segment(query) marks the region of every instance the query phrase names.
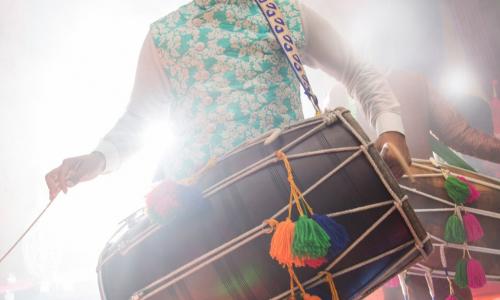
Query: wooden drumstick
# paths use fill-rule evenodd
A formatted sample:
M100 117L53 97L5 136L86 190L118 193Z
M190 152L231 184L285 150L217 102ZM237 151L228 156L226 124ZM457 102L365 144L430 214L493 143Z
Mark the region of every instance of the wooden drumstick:
M23 233L9 249L0 259L0 265L6 257L11 253L18 244L32 228L38 221L43 215L51 205L54 201L50 201L37 217L34 220Z
M415 178L412 173L410 167L399 150L393 145L390 143L384 143L380 152L380 154L383 159L389 150L394 153L395 156L397 160L412 183L415 182Z

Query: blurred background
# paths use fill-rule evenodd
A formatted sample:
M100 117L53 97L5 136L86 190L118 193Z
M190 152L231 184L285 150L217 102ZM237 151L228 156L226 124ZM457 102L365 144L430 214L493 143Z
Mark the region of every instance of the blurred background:
M45 174L60 163L66 157L79 155L92 151L98 141L111 127L125 109L132 86L139 51L150 23L189 1L183 0L104 1L32 0L0 0L0 213L0 253L4 252L48 202L48 193L44 181ZM303 0L327 18L350 43L357 52L371 61L384 73L403 70L420 74L443 93L450 104L456 107L471 123L493 135L500 116L491 114L494 101L493 81L500 78L500 0ZM99 298L95 269L100 252L119 221L143 205L143 197L150 187L153 172L160 155L170 145L151 141L161 132L167 142L170 134L163 124L151 129L145 136L145 148L117 173L103 176L90 183L81 185L60 197L36 227L0 267L0 299L60 299L91 300ZM344 105L355 107L333 79L316 70L309 70L313 87L325 107L333 97ZM463 158L488 175L498 176L498 166ZM307 116L313 112L304 102Z

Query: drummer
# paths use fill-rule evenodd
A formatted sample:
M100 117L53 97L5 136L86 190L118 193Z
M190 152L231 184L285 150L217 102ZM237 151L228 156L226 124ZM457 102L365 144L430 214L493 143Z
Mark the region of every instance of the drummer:
M194 0L152 24L143 44L137 68L134 88L126 111L91 153L65 159L61 165L46 174L50 200L81 182L91 180L99 175L117 170L122 163L141 146L141 132L151 120L168 118L179 137L175 158L165 157L158 178L180 179L187 177L213 157L219 157L238 145L271 129L287 126L303 119L299 83L254 0ZM376 146L380 149L384 143L392 143L409 162L410 158L403 131L399 104L384 78L372 66L356 57L338 33L325 19L308 7L306 3L293 0L276 0L307 66L321 69L344 84L351 95L360 102L367 117L377 133ZM391 151L384 157L396 177L403 173Z

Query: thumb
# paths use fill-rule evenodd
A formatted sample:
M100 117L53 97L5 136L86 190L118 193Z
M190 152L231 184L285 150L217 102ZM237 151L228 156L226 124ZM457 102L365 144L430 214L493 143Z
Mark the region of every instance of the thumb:
M390 145L388 144L390 143L385 143L379 148L380 150L380 156L384 159L385 159L388 153Z
M387 163L389 164L391 168L394 167L398 172L396 173L401 173L401 176L406 173L409 177L412 182L415 182L415 179L409 165L399 149L391 143L384 143L380 152L380 154L384 160L388 159ZM387 153L390 151L390 154Z

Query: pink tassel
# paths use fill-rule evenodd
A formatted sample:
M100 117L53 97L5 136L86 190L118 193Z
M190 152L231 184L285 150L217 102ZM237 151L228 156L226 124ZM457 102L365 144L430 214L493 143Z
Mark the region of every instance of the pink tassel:
M484 232L482 227L478 219L473 214L469 213L464 213L462 217L463 218L464 226L467 236L467 240L470 242L474 242L479 240L484 236Z
M471 288L479 288L483 287L486 283L487 282L484 270L481 264L478 260L472 258L468 261L467 266L467 272L468 286Z
M445 299L448 300L458 300L454 295L450 295Z
M306 265L312 268L316 269L320 267L327 262L326 258L324 257L320 257L322 258L312 259L306 259L304 262Z
M400 283L398 276L395 276L391 278L385 285L386 287L391 288L395 288L399 287Z
M469 189L469 195L466 201L467 204L471 204L475 202L478 199L480 195L480 193L474 185L470 183L467 179L462 176L458 176L459 179L465 183L466 183Z

